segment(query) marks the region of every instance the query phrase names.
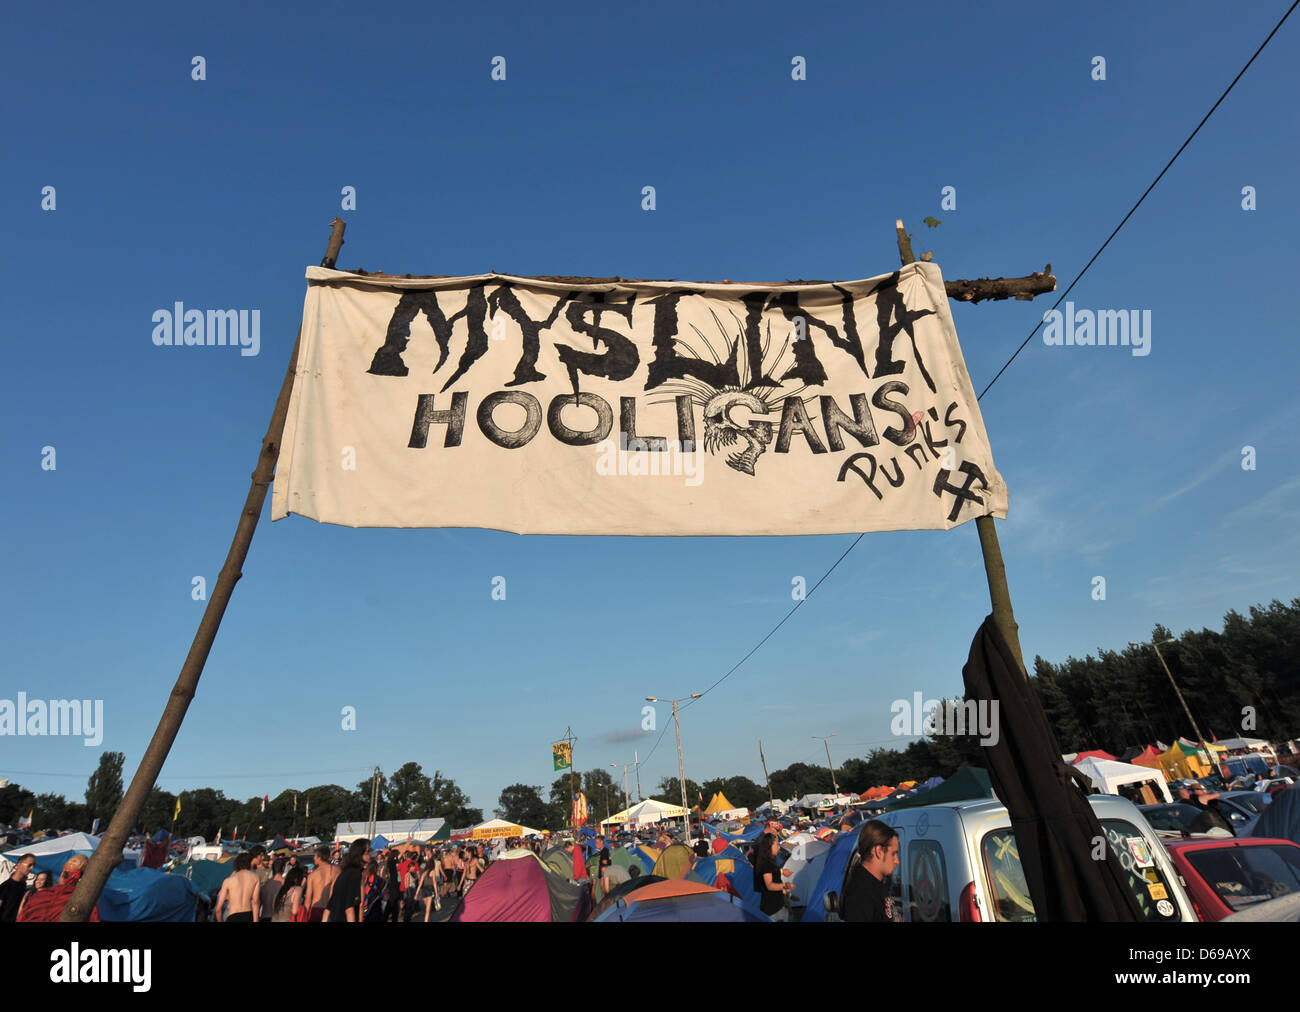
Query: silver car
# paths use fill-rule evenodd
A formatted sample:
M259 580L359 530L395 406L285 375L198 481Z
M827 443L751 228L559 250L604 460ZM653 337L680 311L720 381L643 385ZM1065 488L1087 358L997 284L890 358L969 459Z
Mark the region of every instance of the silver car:
M898 831L900 866L890 880L894 900L908 921L1032 921L1036 919L1006 808L996 798L903 809L882 814L879 819ZM1087 797L1105 833L1110 849L1117 855L1147 922L1198 921L1194 909L1161 842L1134 804L1118 796L1094 795Z

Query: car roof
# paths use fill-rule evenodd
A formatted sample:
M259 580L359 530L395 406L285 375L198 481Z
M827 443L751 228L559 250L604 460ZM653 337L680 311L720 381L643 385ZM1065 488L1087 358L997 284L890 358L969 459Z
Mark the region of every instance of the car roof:
M1237 846L1281 845L1300 848L1300 846L1292 841L1280 838L1232 837L1216 837L1195 836L1179 839L1171 839L1163 841L1167 849L1191 850L1220 849Z

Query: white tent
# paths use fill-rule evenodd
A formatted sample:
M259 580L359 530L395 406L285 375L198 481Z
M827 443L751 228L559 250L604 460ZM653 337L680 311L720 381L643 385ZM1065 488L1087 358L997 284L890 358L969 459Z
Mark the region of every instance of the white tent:
M1154 790L1163 797L1166 802L1172 801L1163 772L1157 769L1115 761L1087 758L1077 763L1075 767L1092 780L1094 787L1107 794L1117 794L1119 785L1146 782L1151 784Z
M452 834L471 841L518 837L541 836L540 831L501 819L491 819L475 826L461 834Z
M417 819L379 821L375 822L375 832L371 834L366 833L368 824L364 821L337 824L334 842L344 844L360 839L370 840L375 836L382 836L395 846L409 841L424 842L431 840L442 828L446 820L439 818Z
M100 838L80 831L62 836L49 838L7 851L2 855L12 861L18 856L30 854L37 859L37 868L48 868L51 862L43 859L59 855L71 856L74 852L89 855L99 846ZM139 863L140 855L139 850L123 850L123 861L128 867ZM61 863L56 860L52 863L61 868Z
M618 813L603 821L601 825L626 823L631 826L644 826L669 819L682 818L687 812L680 805L673 805L653 799L646 799L630 808Z

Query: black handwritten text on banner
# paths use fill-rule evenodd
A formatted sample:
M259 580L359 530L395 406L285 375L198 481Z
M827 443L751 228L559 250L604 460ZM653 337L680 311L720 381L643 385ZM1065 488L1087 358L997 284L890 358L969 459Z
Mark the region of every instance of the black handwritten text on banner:
M962 357L938 265L922 262L868 280L804 285L695 284L680 282L553 282L501 275L454 278L398 278L309 268L300 355L273 495L273 518L294 514L346 526L491 528L520 533L651 535L774 535L949 528L980 515L1006 516L1007 498Z

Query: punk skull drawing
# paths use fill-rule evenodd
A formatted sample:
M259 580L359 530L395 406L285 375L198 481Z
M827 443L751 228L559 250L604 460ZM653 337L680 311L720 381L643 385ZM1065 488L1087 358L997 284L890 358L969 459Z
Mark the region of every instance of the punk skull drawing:
M706 403L703 412L705 449L711 454L725 448L737 447L724 458L727 465L752 477L758 457L764 453L772 438L773 425L770 421L751 419L748 425L742 425L731 413L737 407L743 407L754 415L770 414L770 406L755 394L739 389L729 388L716 393Z

